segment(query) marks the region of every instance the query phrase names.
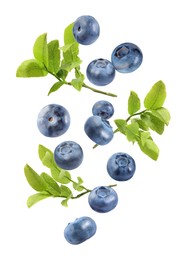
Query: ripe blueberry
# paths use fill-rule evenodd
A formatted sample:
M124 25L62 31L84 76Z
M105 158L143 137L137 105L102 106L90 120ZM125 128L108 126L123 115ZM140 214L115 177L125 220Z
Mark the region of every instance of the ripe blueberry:
M100 58L101 59L96 59L89 63L89 64L87 67L86 74L89 81L95 85L100 86L104 86L110 83L114 80L115 76L115 69L113 65L109 60Z
M55 148L54 155L54 159L57 165L61 168L67 170L71 170L76 168L82 163L83 159L83 151L80 145L77 143L73 141L66 141L61 143Z
M101 213L105 213L110 211L116 207L118 202L118 196L114 189L113 189L110 187L102 186L101 186L94 188L90 193L88 199L89 204L92 209L97 212Z
M113 130L108 121L103 119L99 116L90 116L86 121L84 125L84 130L87 136L98 145L105 145L109 143L113 138L114 135Z
M101 101L98 101L93 105L92 110L92 114L95 115L99 116L103 119L107 119L106 120L112 117L114 113L114 109L113 105L109 102L104 100L99 100Z
M50 104L42 108L38 115L37 120L37 126L40 132L44 135L48 137L57 137L65 133L68 129L70 125L70 117L69 113L66 108L60 105L56 104Z
M132 178L135 172L136 166L134 159L129 155L126 153L120 152L112 155L109 159L107 163L107 169L109 176L118 181L126 181Z
M91 16L87 15L83 15L83 16L78 17L74 23L73 30L73 34L76 41L81 44L85 45L89 45L93 43L98 39L100 32L100 28L99 24L95 18Z
M123 73L129 73L135 71L141 64L143 59L143 55L142 52L138 46L132 43L126 42L128 43L123 43L117 46L113 51L111 57L111 61L117 71Z
M69 242L71 244L76 245L81 243L92 237L96 232L97 227L95 222L92 218L85 216L78 218L74 221L68 224L64 230L64 236L68 243Z

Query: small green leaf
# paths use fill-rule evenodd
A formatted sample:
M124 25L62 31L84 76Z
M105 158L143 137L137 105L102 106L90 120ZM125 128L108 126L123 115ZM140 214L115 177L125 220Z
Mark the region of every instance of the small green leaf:
M159 155L159 150L158 146L154 143L154 141L150 139L146 139L146 141L144 143L138 142L140 148L143 153L144 153L152 159L155 160L157 160Z
M142 146L144 146L147 139L151 139L151 136L149 132L142 132L141 130L140 135L140 139Z
M38 61L34 59L29 59L31 60L27 60L21 63L16 72L16 77L42 77L47 75L48 73L45 68L43 64Z
M77 41L75 39L73 35L73 27L74 23L73 23L66 27L66 28L64 31L64 46L60 49L63 49L63 56L64 58L62 62L62 69L69 71L71 71L71 69L76 67L80 65L81 61L79 57L78 58L79 50L79 45Z
M149 112L146 112L141 115L141 118L151 129L159 134L162 134L164 131L164 122L163 122L157 117L153 115L153 114Z
M72 57L70 56L71 54L69 51L68 55L64 55L64 56L68 56L68 58L64 58L64 60L62 62L61 68L66 71L69 72L73 69L78 67L81 64L82 60L81 62L80 58L76 57Z
M61 206L68 207L68 200L71 198L67 198L63 200L62 200L61 204L63 205Z
M51 196L51 195L47 193L39 193L29 196L28 201L27 199L27 204L28 208L32 207L33 205L42 200L46 198L52 197Z
M69 198L72 196L72 190L71 192L70 188L66 187L68 186L62 185L60 186L61 192L61 196L66 198L70 197Z
M71 83L74 88L79 91L80 91L83 85L84 81L84 76L81 76L77 78L72 80Z
M51 169L52 168L56 168L57 166L54 160L54 155L52 151L51 151L47 148L42 145L39 145L38 148L38 154L40 159L44 166L45 166Z
M126 121L123 119L118 119L114 120L114 121L119 131L123 134L125 134L126 129L127 125Z
M26 165L24 168L24 170L25 176L28 182L33 189L37 191L45 191L46 189L46 185L43 179L27 164Z
M56 168L52 168L51 170L51 174L54 179L58 182L64 184L66 184L70 182L71 176L69 172L65 170Z
M145 130L143 131L148 131L149 129L148 125L144 122L146 121L144 121L139 118L135 118L130 121L132 122L134 122L138 123L140 129Z
M48 46L48 70L51 72L56 74L58 72L60 64L60 55L59 42L58 40L54 40L50 42L49 42L47 46Z
M46 152L47 152L53 156L53 154L51 150L40 144L39 143L38 150L38 154L41 161L42 161L46 154Z
M130 94L128 101L128 112L131 116L132 115L137 112L140 108L140 100L137 94L138 93L136 93L133 91L131 91Z
M36 40L33 47L33 53L35 58L42 63L44 63L47 68L48 66L48 54L47 37L47 33L43 33L45 34L40 35Z
M65 80L68 74L68 71L61 69L57 72L57 76L62 79L63 79L63 82Z
M59 195L61 194L61 190L59 186L53 178L46 173L44 171L41 175L41 176L45 182L47 186L47 190L53 195Z
M163 122L167 125L169 124L171 117L169 112L166 108L162 107L159 108L151 111L153 115L157 117Z
M129 142L130 141L134 141L132 142L138 141L139 137L139 127L138 123L134 122L130 124L127 124L125 131L125 134Z
M71 43L76 42L74 37L73 34L73 29L74 23L69 24L65 29L64 32L64 43L65 45L69 44L73 44Z
M162 81L158 81L157 84L156 82L146 96L144 100L144 104L145 108L150 109L156 109L163 106L164 102L166 98L166 90L165 85Z
M60 47L60 51L61 49L64 53L70 50L73 45L75 44L75 39L74 41L68 44L63 45L65 46Z
M84 182L83 181L81 177L77 177L78 183L76 182L73 183L73 188L78 191L82 191L84 188L80 185Z
M60 87L64 85L64 82L63 81L59 81L54 84L53 85L50 89L48 93L48 95L49 95L54 92L58 90Z

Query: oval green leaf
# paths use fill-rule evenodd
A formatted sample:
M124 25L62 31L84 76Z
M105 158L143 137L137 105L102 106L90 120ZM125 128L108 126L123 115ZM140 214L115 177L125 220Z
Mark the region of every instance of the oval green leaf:
M132 115L137 112L140 108L140 100L137 94L138 93L136 93L133 91L131 91L130 94L128 101L128 112L131 116Z
M165 85L161 80L159 81L153 85L153 86L146 96L144 100L144 105L146 109L156 109L163 106L164 102L166 98L166 90Z
M25 176L28 182L33 189L37 191L45 191L46 189L46 185L44 181L41 177L41 176L36 173L27 163L24 168L24 170Z
M27 60L21 63L16 72L16 77L42 77L47 75L48 73L45 68L43 64L34 59L29 59L31 60Z

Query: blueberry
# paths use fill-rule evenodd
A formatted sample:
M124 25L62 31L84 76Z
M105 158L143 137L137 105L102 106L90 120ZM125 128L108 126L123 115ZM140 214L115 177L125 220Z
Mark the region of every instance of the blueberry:
M98 145L105 145L109 143L113 138L114 135L113 130L111 126L108 121L103 119L99 116L90 116L86 121L84 126L84 130L87 136Z
M135 172L136 166L134 159L129 155L126 153L120 152L112 155L109 159L107 163L107 169L109 176L118 181L126 181L132 178Z
M117 46L113 51L111 57L111 61L117 71L123 73L129 73L135 71L141 64L143 59L143 55L142 52L138 46L132 43L126 42L128 43L123 43Z
M76 168L82 163L83 159L83 151L80 145L77 143L73 141L66 141L61 143L55 148L54 155L54 159L57 165L61 168L67 170L71 170Z
M69 242L71 244L76 245L81 243L92 237L96 232L97 227L95 222L92 218L85 216L78 218L74 221L68 224L64 230L64 236L68 243Z
M66 108L60 105L54 104L50 104L42 108L38 115L37 120L37 126L40 132L44 135L48 137L57 137L65 133L68 129L70 125L70 117L69 113Z
M113 65L109 60L100 58L101 59L96 59L90 62L88 66L87 67L86 73L88 80L92 83L97 86L104 86L111 83L114 80L115 76L115 69Z
M87 15L83 15L83 16L78 17L74 23L73 30L73 34L76 41L81 44L85 45L89 45L93 43L98 39L100 32L100 28L99 24L95 18L91 16Z
M114 113L114 109L113 105L109 102L104 100L99 100L101 101L98 101L93 105L92 110L93 115L95 115L99 116L103 119L107 119L106 120L112 117Z
M95 188L90 192L88 199L89 204L92 209L97 212L101 213L105 213L110 211L116 207L118 202L118 198L117 194L113 188L104 186L100 186Z

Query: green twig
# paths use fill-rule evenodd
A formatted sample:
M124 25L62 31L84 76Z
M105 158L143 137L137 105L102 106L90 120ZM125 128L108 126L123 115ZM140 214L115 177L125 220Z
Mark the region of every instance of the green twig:
M97 93L113 97L117 97L117 95L109 92L105 92L94 88L87 85L88 84L83 83L83 86L82 87L90 90L96 93ZM63 80L54 73L53 73L47 69L46 65L45 67L48 73L55 77L58 81L63 82L67 85L72 85L71 82L66 82L68 81Z

